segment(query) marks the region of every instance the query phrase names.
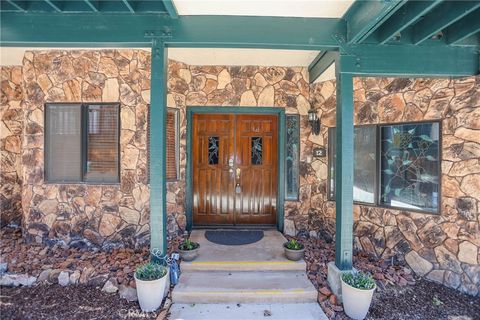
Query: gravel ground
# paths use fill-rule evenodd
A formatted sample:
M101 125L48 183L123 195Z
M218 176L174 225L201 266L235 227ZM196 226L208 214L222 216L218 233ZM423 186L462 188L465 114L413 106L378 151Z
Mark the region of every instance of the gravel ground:
M142 313L135 301L130 303L114 294L107 294L87 286L80 285L76 286L63 287L56 285L41 285L30 288L1 288L0 305L1 319L82 319L157 319L163 319L161 312L149 313ZM416 284L411 286L389 286L384 290L376 292L373 304L367 318L374 320L380 319L417 320L475 320L480 319L480 299L462 294L455 290L447 288L441 285L421 280L417 280ZM343 312L336 312L333 319L349 319Z
M116 294L108 294L94 288L83 285L63 287L56 285L39 285L29 288L12 288L2 287L0 294L0 311L1 319L53 319L64 320L111 319L155 319L160 316L160 312L146 313L142 313L137 302L129 302L121 298Z

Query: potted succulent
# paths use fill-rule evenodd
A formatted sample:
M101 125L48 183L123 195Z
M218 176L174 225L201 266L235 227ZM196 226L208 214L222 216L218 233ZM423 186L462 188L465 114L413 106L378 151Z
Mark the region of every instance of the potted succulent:
M137 295L141 309L146 312L152 312L159 308L163 299L168 275L168 268L158 263L150 262L137 268L134 274L135 281L136 283Z
M291 240L285 243L284 242L284 247L285 255L288 259L293 261L297 261L303 258L305 249L303 244L294 239L291 239Z
M376 289L376 284L371 275L361 272L349 272L341 274L342 286L342 296L345 313L350 317L354 319L364 319L368 312L372 299L374 290Z
M178 247L181 259L185 261L191 261L195 259L198 255L198 251L200 247L200 243L194 242L188 239L185 239Z

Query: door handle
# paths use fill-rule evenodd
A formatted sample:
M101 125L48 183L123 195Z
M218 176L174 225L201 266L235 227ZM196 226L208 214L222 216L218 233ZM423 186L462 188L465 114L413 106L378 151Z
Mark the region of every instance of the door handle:
M236 168L236 179L239 180L240 178L241 173L241 169L240 168Z

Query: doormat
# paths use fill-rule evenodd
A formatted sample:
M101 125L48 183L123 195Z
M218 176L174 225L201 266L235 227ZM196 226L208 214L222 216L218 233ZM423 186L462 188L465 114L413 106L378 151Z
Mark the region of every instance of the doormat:
M206 230L205 233L205 238L209 241L217 244L224 245L244 245L254 243L260 241L264 235L263 231L259 230Z

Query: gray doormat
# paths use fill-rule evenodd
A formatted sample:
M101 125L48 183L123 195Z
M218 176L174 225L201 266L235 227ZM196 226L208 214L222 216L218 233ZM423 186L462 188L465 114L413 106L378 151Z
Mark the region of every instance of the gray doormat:
M209 241L217 244L224 245L244 245L254 243L261 240L264 235L263 231L259 230L206 230L205 233L205 238Z

